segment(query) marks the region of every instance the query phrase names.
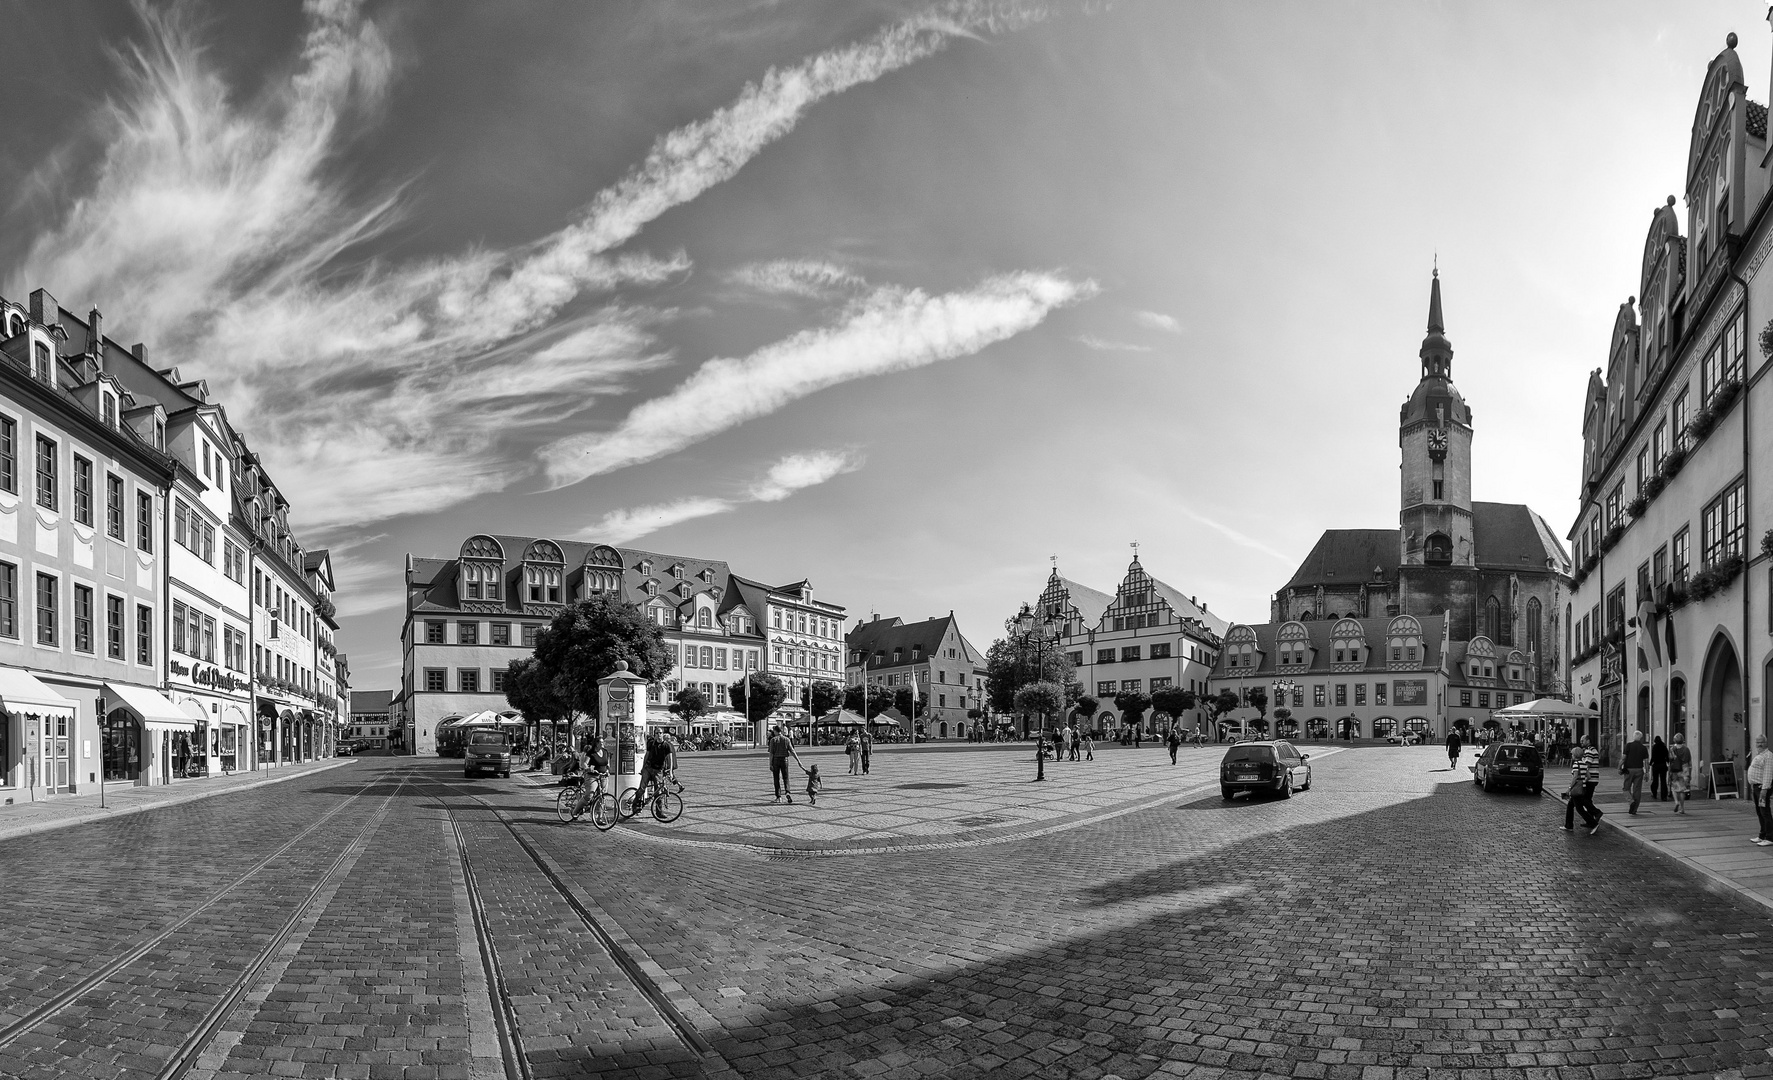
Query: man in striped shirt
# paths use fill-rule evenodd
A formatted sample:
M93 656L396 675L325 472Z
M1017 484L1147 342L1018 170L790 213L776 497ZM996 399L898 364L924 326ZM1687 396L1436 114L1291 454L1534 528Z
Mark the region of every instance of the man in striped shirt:
M1575 814L1580 811L1590 836L1597 832L1603 813L1594 805L1592 797L1600 779L1600 757L1590 737L1583 736L1573 757L1571 779L1566 808L1565 831L1573 831Z

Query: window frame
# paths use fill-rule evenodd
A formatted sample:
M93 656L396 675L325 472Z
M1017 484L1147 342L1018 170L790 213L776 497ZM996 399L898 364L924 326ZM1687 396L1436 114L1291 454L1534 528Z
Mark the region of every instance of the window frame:
M59 442L40 432L35 435L34 477L36 505L53 512L59 512L58 486L59 482Z

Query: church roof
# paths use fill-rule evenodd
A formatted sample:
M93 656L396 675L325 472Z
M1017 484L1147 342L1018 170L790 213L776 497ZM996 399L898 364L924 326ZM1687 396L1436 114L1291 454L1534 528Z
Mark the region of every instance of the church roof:
M1396 579L1400 558L1400 531L1393 529L1348 529L1326 530L1288 583L1286 588L1310 588L1320 585L1355 585L1381 579L1388 581ZM1375 568L1380 568L1381 574L1375 575Z
M1249 627L1254 633L1260 658L1258 666L1252 669L1228 667L1229 649L1216 658L1212 673L1217 677L1240 678L1259 676L1342 673L1352 675L1409 675L1418 670L1428 672L1441 669L1446 659L1443 648L1446 616L1414 616L1421 629L1422 656L1419 663L1400 668L1391 666L1384 649L1392 617L1356 618L1369 651L1367 664L1358 670L1346 665L1334 666L1332 634L1337 625L1348 620L1342 619L1301 620L1311 652L1311 662L1307 667L1291 666L1281 669L1276 642L1280 628L1288 623L1232 624Z
M1527 506L1520 504L1473 502L1475 558L1478 565L1487 568L1544 571L1549 560L1553 569L1568 572L1569 560L1561 544L1544 520Z

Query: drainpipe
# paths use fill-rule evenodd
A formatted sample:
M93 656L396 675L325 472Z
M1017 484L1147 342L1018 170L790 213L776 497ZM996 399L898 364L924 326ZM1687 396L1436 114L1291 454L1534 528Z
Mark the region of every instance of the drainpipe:
M1741 402L1743 410L1741 421L1742 440L1743 490L1743 522L1744 534L1742 555L1744 566L1742 577L1742 655L1740 663L1742 687L1741 696L1745 729L1745 759L1753 742L1750 715L1752 662L1748 644L1751 639L1751 555L1749 529L1752 520L1752 458L1750 434L1751 414L1750 387L1745 359ZM1749 292L1746 281L1731 268L1730 278L1742 289L1744 333L1751 324L1748 315ZM1773 9L1769 10L1769 18L1773 20Z

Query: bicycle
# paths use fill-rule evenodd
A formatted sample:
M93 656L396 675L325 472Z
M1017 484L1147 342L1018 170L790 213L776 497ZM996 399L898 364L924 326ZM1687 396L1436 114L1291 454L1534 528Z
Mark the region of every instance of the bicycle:
M619 818L615 797L605 789L607 773L601 771L594 774L590 784L582 777L577 778L578 782L563 789L556 795L556 814L562 822L575 821L589 809L593 825L600 831L609 831Z
M674 776L656 777L646 801L655 820L661 823L674 822L683 812L682 783ZM620 820L626 820L637 815L643 807L636 802L637 788L630 787L623 791L617 803L616 809Z

